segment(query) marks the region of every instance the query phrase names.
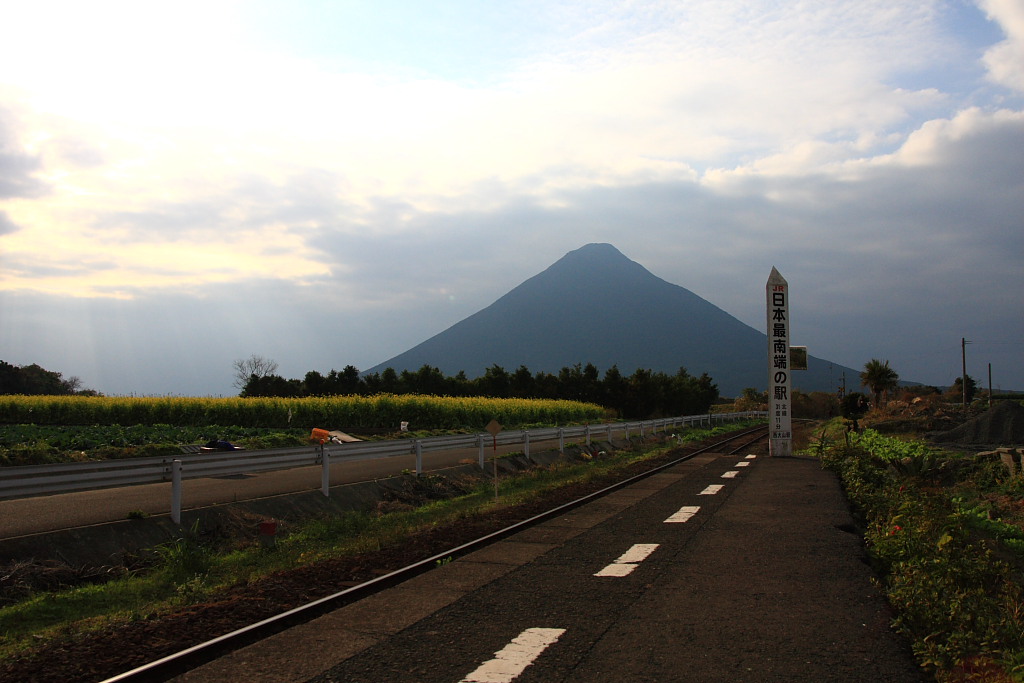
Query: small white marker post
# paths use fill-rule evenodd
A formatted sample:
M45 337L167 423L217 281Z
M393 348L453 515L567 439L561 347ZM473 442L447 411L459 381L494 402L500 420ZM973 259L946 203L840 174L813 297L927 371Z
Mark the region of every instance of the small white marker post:
M484 428L492 435L493 449L493 456L492 460L493 466L493 473L495 500L497 501L499 496L498 489L497 447L496 439L497 435L504 427L494 419Z
M791 393L789 358L790 335L789 294L788 283L773 266L766 288L768 355L768 386L769 428L770 432L769 449L770 456L792 456Z
M181 521L182 493L182 461L175 458L172 462L172 500L170 516L174 524L180 525Z
M323 496L328 497L330 496L330 453L326 450L322 442L319 447L322 464L321 479L321 492Z

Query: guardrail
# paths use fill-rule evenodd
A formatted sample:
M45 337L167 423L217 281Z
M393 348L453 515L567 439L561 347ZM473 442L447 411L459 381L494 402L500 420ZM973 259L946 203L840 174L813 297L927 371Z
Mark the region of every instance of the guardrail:
M708 414L641 421L540 429L503 431L492 437L489 433L442 436L419 439L403 439L332 444L280 449L217 452L192 455L162 456L91 462L9 467L0 468L0 500L124 486L172 482L172 519L180 524L182 480L187 479L244 474L316 465L322 468L322 493L329 496L329 468L333 459L337 463L416 455L416 475L422 474L422 456L425 452L477 447L479 466L484 467L486 448L522 444L524 455L529 456L531 442L559 441L559 450L564 452L566 440L584 440L589 447L593 438L611 439L618 432L625 438L635 435L642 438L655 432L767 416L763 411L737 413Z

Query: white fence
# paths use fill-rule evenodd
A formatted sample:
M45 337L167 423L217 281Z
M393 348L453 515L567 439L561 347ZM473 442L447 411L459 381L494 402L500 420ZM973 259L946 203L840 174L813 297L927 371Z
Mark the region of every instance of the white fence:
M415 454L417 475L422 474L422 453L432 451L477 448L479 464L483 468L487 447L521 444L523 453L528 457L531 442L559 441L559 451L564 451L566 440L583 440L589 446L593 438L612 439L614 434L642 437L660 431L764 417L764 412L709 414L642 421L500 432L494 437L487 433L421 438L319 445L294 448L246 451L234 451L102 461L0 468L0 500L133 485L172 482L172 520L180 522L181 491L183 479L233 475L317 465L322 467L322 493L329 496L329 470L332 460L337 463L387 458Z

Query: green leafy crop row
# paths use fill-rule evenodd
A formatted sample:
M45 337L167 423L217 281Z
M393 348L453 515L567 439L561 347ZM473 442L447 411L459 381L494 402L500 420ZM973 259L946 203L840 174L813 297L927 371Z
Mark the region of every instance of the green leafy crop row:
M1024 679L1024 533L1016 504L1024 490L1020 475L1013 478L997 459L939 452L921 443L896 439L868 430L851 436L847 443L821 450L824 463L840 475L849 498L864 527L868 550L881 576L881 583L897 614L894 626L907 635L921 664L942 679L950 680L980 666L1000 670L1004 678Z
M203 427L165 425L68 425L0 424L0 467L86 460L178 454L182 445L201 444L213 439L223 439L247 448L268 448L301 445L308 442L309 431L305 429L285 429L211 425Z

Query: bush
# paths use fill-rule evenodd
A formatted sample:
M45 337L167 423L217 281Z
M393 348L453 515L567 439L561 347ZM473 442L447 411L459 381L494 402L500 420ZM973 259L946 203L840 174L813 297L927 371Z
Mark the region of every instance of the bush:
M1005 470L1001 479L992 464L965 456L938 452L920 443L890 438L869 430L825 451L822 462L839 473L854 511L863 526L868 552L881 577L880 581L898 615L893 625L907 635L921 664L935 673L949 672L976 660L1000 662L1006 672L1024 676L1024 595L1020 579L1024 572L1024 530L1017 524L998 519L992 506L984 502L981 487L997 491L1009 484Z

